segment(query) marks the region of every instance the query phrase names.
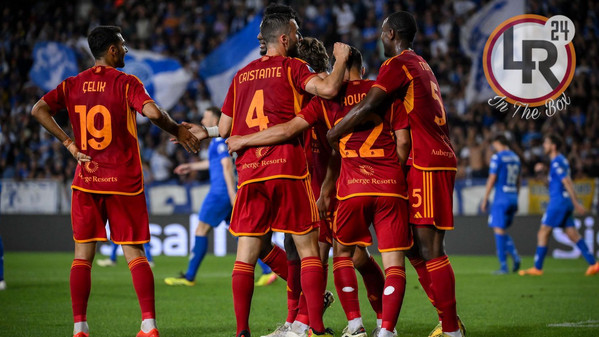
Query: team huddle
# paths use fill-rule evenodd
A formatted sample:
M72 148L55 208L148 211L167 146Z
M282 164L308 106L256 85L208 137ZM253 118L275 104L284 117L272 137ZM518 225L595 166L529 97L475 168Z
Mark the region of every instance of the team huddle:
M265 11L258 37L262 56L237 72L230 86L223 105L205 116L202 125L178 124L150 98L137 78L114 69L124 66L125 42L118 27L99 26L87 38L97 65L74 77L68 78L34 105L32 113L43 126L64 144L78 162L73 185L72 212L75 252L70 278L75 337L89 337L86 313L91 283L91 267L98 241L107 241L104 225L109 219L112 241L123 246L143 315L138 337L157 337L153 275L142 248L150 237L136 127L136 110L171 135L190 152L197 153L201 139L221 136L211 146L210 175L223 177L220 186L202 207L194 252L187 274L165 280L168 285L192 285L198 268L206 252L208 231L230 215L230 232L239 238L231 280L238 337L251 337L249 317L254 286L254 269L258 260L287 282L287 321L268 337L334 336L323 322L323 313L333 300L326 288L329 254L332 246L334 285L348 322L342 337L366 337L358 296L357 270L361 275L378 322L371 336L387 337L399 335L396 328L406 288L405 260L407 256L440 319L430 336L465 336L465 330L457 314L454 272L444 249L444 232L453 229L453 192L457 161L449 136L447 120L438 82L428 63L411 49L418 27L410 12L393 12L382 24L381 40L387 60L381 65L376 80L365 80L360 50L338 42L333 47L334 64L329 74L329 57L321 41L300 35L296 11L285 5L270 5ZM482 208L486 206L491 187L510 202L493 204L491 225L495 230L502 273L507 273L506 253L514 258L514 272L519 269L520 259L506 231L517 208L520 160L508 149L505 137L495 139L497 151ZM53 121L54 113L66 108L73 127L74 141ZM537 252L540 262L522 274L540 274L547 243L540 240ZM370 255L368 247L374 244L369 227L373 226L384 269ZM272 231L285 232L285 251L271 243ZM226 146L231 154L235 151L238 181L236 190ZM556 161L556 177L560 182L568 175ZM568 226L573 207L558 214ZM555 157L558 140L550 139L546 145ZM599 265L588 259L592 275L599 270ZM584 252L584 242L572 233L572 238ZM102 89L91 92L80 89L91 85Z

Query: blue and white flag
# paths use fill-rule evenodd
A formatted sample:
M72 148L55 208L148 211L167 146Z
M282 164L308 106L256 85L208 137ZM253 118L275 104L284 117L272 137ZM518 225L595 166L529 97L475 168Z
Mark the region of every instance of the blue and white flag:
M462 27L460 35L461 48L471 59L472 63L469 81L466 90L466 100L468 104L484 101L495 96L495 94L488 83L484 73L482 58L486 42L491 34L501 23L510 18L525 13L525 4L524 0L494 0L483 7Z
M149 95L162 107L168 110L174 106L185 92L188 84L191 79L191 75L185 70L177 60L163 56L161 54L149 51L133 50L129 49L128 53L125 56L125 67L121 69L123 72L137 76L143 83Z
M259 45L257 38L260 30L260 24L262 17L258 15L239 32L228 39L206 57L200 65L199 73L204 80L211 94L212 103L220 107L223 103L232 80L238 70L254 60L260 58Z
M34 62L29 75L33 82L39 87L46 91L49 91L55 88L66 78L77 75L79 71L75 52L69 47L63 44L56 42L37 42L34 47L33 56Z

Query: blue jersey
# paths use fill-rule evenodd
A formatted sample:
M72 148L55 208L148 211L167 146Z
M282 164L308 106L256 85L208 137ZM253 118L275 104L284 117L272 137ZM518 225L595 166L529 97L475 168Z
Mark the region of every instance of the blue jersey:
M562 182L563 179L570 176L570 170L568 160L562 155L560 154L551 161L548 181L549 179L549 195L550 199L548 208L569 208L573 207L572 201Z
M211 187L210 188L210 193L216 195L228 196L227 185L224 176L223 167L221 161L224 157L230 159L227 146L224 139L220 137L211 139L208 151L209 169Z
M519 157L512 150L506 150L497 153L492 156L490 164L490 174L496 174L497 178L494 186L495 190L494 204L505 203L517 203L518 195L518 179L521 169L521 165Z

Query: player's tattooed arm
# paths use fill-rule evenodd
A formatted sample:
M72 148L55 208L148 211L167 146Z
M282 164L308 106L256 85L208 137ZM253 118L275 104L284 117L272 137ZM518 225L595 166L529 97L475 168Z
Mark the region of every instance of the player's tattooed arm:
M345 44L337 42L334 46L333 54L336 60L331 73L324 79L318 76L315 76L310 79L306 85L306 91L314 95L327 99L331 99L337 96L339 90L343 82L347 61L350 54L350 47Z
M243 136L231 136L225 141L228 145L230 154L231 153L239 151L247 147L256 146L262 146L273 145L281 143L296 137L311 126L307 121L300 117L294 117L293 119L285 123L275 125L265 130Z
M185 125L176 123L170 116L168 113L153 102L149 102L143 106L143 114L149 118L152 123L176 137L178 143L180 144L189 152L197 153L200 148L200 142L189 130Z
M72 140L57 123L53 116L52 116L50 107L42 98L33 106L31 113L34 118L49 132L61 142L78 162L79 164L83 162L90 162L91 157L80 152L77 146Z
M369 91L364 99L360 103L353 107L351 111L337 124L327 132L327 141L335 148L339 147L337 146L338 140L344 135L348 133L356 126L360 124L371 114L379 114L384 112L384 104L388 97L387 93L383 90L377 87L372 87Z

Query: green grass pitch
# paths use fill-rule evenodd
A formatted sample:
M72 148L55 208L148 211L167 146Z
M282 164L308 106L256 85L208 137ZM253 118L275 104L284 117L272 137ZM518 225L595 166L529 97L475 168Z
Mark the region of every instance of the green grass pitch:
M498 266L495 257L452 256L451 260L456 274L458 311L467 328L468 336L599 336L599 276L585 277L586 263L582 260L561 260L547 259L544 277L521 277L517 275L494 276L490 273ZM32 336L71 336L72 322L68 279L72 253L9 253L5 257L5 275L8 289L0 292L0 337ZM210 255L204 260L195 287L168 287L162 280L186 268L187 259L182 257L157 257L155 266L157 319L162 337L210 336L234 336L235 324L230 284L233 256L218 258ZM140 314L129 271L122 256L116 267L102 268L95 265L92 272L92 290L87 313L91 336L114 337L135 336L139 328ZM407 266L408 282L406 294L398 325L399 336L426 336L436 324L436 314L419 285L414 270ZM251 317L252 336L260 336L269 332L286 318L285 283L279 279L272 286L255 288ZM338 336L346 323L340 304L337 300L325 315L325 323L336 331ZM367 331L371 331L375 324L375 317L366 299L365 290L361 286L360 293L363 316ZM531 258L524 258L523 267L532 266ZM334 291L331 271L327 288Z

